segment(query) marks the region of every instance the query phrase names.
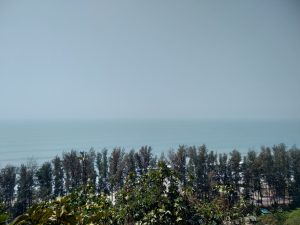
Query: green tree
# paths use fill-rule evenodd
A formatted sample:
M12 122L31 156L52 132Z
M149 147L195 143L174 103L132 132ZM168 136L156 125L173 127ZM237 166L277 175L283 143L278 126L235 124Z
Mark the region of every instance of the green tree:
M22 164L20 168L20 178L18 179L17 198L16 204L14 206L14 216L19 215L26 211L26 209L30 207L33 203L34 191L34 187L33 170Z
M134 178L134 174L131 174L127 179L124 186L120 191L117 197L116 206L118 212L118 224L160 224L164 225L171 224L199 224L201 217L197 214L195 209L189 203L187 197L180 194L178 187L179 187L179 180L173 170L169 169L165 163L160 162L157 169L148 172L138 179Z
M83 190L79 189L66 196L57 199L53 201L46 202L42 202L34 206L27 210L24 214L19 216L11 223L12 225L37 224L53 225L68 224L76 224L80 225L87 224L100 224L111 225L116 224L114 218L114 210L111 203L107 200L106 196L98 196L94 194L94 191L88 192L87 193Z
M125 176L126 176L132 173L135 174L136 172L135 156L135 152L136 151L132 150L130 152L125 154L124 157L124 170Z
M151 164L152 158L152 148L149 146L142 146L136 154L135 152L135 156L137 168L140 174L142 174L147 173L148 169Z
M76 151L72 150L71 152L65 153L63 155L63 166L65 174L65 182L66 192L68 193L72 190L79 187L81 183L82 179L82 168L80 160L80 158L77 153Z
M92 184L94 188L95 186L96 188L96 179L97 175L95 169L95 164L96 154L93 148L87 153L88 152L80 152L81 156L80 157L82 172L82 183L83 187L86 187L88 183Z
M287 186L290 175L289 165L288 160L288 155L286 150L286 146L283 144L278 144L280 145L276 145L273 147L274 163L274 169L273 173L274 181L274 186L276 193L277 200L281 199L282 197L285 202L286 190L287 192Z
M245 188L246 192L250 192L249 189L250 191L255 193L257 192L259 197L262 198L262 194L261 189L262 189L261 182L262 175L261 170L262 172L261 166L261 162L257 156L256 152L252 150L248 152L247 157L245 157L244 164L245 165L243 175L244 175L245 185L247 185ZM249 193L248 193L249 195L251 194Z
M300 150L298 149L294 146L289 152L289 156L291 172L292 181L293 181L290 186L290 192L293 198L294 204L296 205L300 205Z
M51 164L50 162L46 162L37 170L36 174L38 186L38 197L43 200L47 200L51 198L52 190L52 169Z
M64 177L64 173L61 160L59 156L57 156L52 160L53 168L54 186L54 197L63 196L64 194L64 186L63 181Z
M223 153L224 154L219 154L219 163L217 167L217 176L220 184L225 185L230 185L230 172L228 164L228 158L227 154Z
M183 186L186 186L186 182L187 164L186 166L187 152L185 146L179 146L177 152L175 152L173 150L169 152L169 156L168 157L170 161L172 167L175 172L178 173L180 181Z
M230 152L229 166L230 168L233 187L234 187L235 191L240 192L240 184L239 186L241 179L241 165L240 167L241 159L241 155L239 151L235 150L231 151L233 152Z
M210 151L207 157L207 167L208 179L208 183L209 197L210 199L215 197L215 193L216 195L214 188L217 184L218 183L217 176L217 155L213 152L215 151Z
M97 153L96 166L97 164L98 174L98 191L107 193L108 191L108 166L107 149L103 149L101 153L99 152Z
M113 192L117 190L121 187L123 183L124 173L124 160L123 162L124 154L124 150L122 150L119 148L114 148L109 159L109 178L111 191Z
M274 186L274 159L270 148L268 147L264 147L264 145L261 149L261 150L258 157L259 163L261 166L260 173L262 177L267 184L267 186L268 192L267 190L268 195L268 199L271 199L271 193Z
M10 209L12 206L12 205L14 198L14 192L16 184L16 168L13 166L9 166L9 165L1 169L0 176L0 191L4 205L6 209Z

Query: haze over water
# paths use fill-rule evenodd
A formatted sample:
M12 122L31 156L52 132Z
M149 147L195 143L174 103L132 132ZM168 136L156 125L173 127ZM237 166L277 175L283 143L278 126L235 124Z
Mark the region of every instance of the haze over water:
M2 0L0 4L0 123L0 165L25 162L27 158L34 157L39 161L48 160L71 149L82 150L122 147L128 150L146 145L151 145L156 155L181 145L197 145L206 144L209 149L219 152L229 152L235 148L244 153L250 148L259 149L261 145L271 145L283 142L289 147L300 144L300 123L295 121L300 121L300 26L299 1L262 0L240 1L182 1L176 0L154 1L96 1L92 0L80 1L40 1L34 0L20 1Z
M69 151L72 149L80 151L87 151L92 147L97 151L107 148L110 150L115 147L123 147L128 151L133 148L137 150L143 145L150 145L153 149L153 153L159 156L163 152L166 154L172 148L176 149L179 145L197 145L206 144L209 150L213 150L218 153L227 153L235 149L240 150L243 155L250 149L259 150L262 145L271 146L275 144L284 143L291 148L293 144L300 146L300 122L294 121L275 122L267 121L227 121L181 120L117 120L79 121L46 121L0 122L0 166L2 167L8 164L16 164L25 163L31 156L39 162L50 160L56 155L61 156L64 151Z

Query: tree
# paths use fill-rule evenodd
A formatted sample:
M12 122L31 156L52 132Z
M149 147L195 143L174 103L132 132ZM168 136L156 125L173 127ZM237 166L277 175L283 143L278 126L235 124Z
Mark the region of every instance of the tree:
M9 165L2 169L1 168L0 177L0 191L5 208L8 209L12 207L12 203L14 199L14 192L16 184L16 168L13 166L9 166Z
M290 173L288 159L288 155L286 150L286 146L283 144L278 144L280 145L276 145L273 147L274 163L274 172L273 170L274 176L274 186L276 193L277 200L278 199L283 197L284 202L285 200L288 180L290 176Z
M64 173L61 160L60 157L56 156L52 161L53 167L54 187L54 197L63 196L64 194L64 186L63 181L64 177Z
M207 157L207 165L208 183L208 188L209 192L210 192L208 197L210 198L214 198L216 193L215 193L214 189L218 182L217 179L217 155L212 151L211 150Z
M136 172L135 156L135 152L136 151L132 150L130 152L125 154L124 159L124 170L125 176L127 176L132 173L135 174Z
M261 149L258 158L260 166L261 164L260 171L261 176L267 184L268 191L268 199L272 198L271 197L271 189L273 189L274 185L274 178L273 180L274 172L274 161L272 153L270 148L268 147L264 147L264 145Z
M244 178L244 182L246 186L244 186L246 191L246 195L249 195L249 196L246 197L250 197L250 189L253 193L258 192L258 194L262 199L261 186L261 180L262 176L261 171L261 163L255 151L253 151L253 150L248 152L247 157L245 157L244 162L244 174L243 172Z
M28 207L29 208L32 205L33 201L34 187L33 170L22 164L20 168L20 177L18 181L17 196L17 200L15 205L14 206L14 212L15 216L24 213Z
M300 149L297 149L294 145L292 149L290 149L289 154L290 165L292 181L293 181L290 186L290 191L295 205L299 205L300 203Z
M208 157L208 151L205 145L203 145L198 148L198 150L199 160L197 172L197 180L198 188L199 186L202 193L202 197L208 198L209 194L208 174L208 161L207 163Z
M188 200L186 196L182 195L179 191L179 180L175 172L168 168L164 162L160 161L157 169L152 170L144 174L139 179L133 178L133 174L128 177L123 188L118 193L116 204L117 211L119 212L119 219L118 224L160 224L164 225L171 224L199 224L201 217L197 215L196 210Z
M243 159L242 168L243 174L242 185L243 189L243 193L242 194L244 199L248 201L250 200L251 190L252 192L251 185L252 175L249 168L250 166L250 164L248 160L248 156L244 156ZM248 153L249 155L249 152Z
M65 173L65 182L66 192L69 192L74 189L80 186L82 179L82 167L80 161L80 157L78 156L76 151L72 150L71 152L63 154L63 166Z
M173 150L169 152L169 159L172 167L176 173L178 173L180 181L184 187L186 184L186 162L187 154L185 146L179 146L179 147L176 153Z
M231 173L230 175L232 179L233 186L237 192L240 192L239 188L239 184L241 179L240 173L241 173L240 165L241 161L241 153L236 150L232 150L234 151L230 152L229 166Z
M227 154L223 153L224 154L219 154L219 158L218 171L217 175L218 177L219 183L223 185L230 185L229 179L230 177L230 172L228 166L228 161L227 163L228 158Z
M86 187L88 183L88 182L93 185L94 189L96 186L96 179L95 162L96 155L94 149L90 149L90 150L88 153L84 152L80 152L81 155L80 158L82 170L82 183L83 187Z
M135 152L136 164L137 166L140 174L143 174L147 172L148 171L148 167L150 166L152 158L152 148L149 146L142 146L138 152L136 154Z
M124 154L124 150L122 150L119 148L114 148L109 159L109 178L111 190L113 192L117 190L122 186L123 182L124 174L123 175L124 169L124 164L123 160Z
M46 162L37 170L36 175L38 183L38 189L39 187L38 193L38 197L43 200L47 200L51 198L52 190L52 169L51 164L50 162Z
M34 206L27 210L24 214L17 217L10 225L38 224L56 225L61 224L100 224L111 225L116 224L114 213L115 213L111 203L105 196L96 196L93 191L85 193L85 190L79 189L66 196L50 201L42 202Z
M107 149L103 149L101 153L99 152L97 153L96 166L97 164L98 174L98 191L101 192L108 192L108 186L107 182L108 176L108 162L107 153Z
M190 179L191 183L192 182L194 187L197 191L198 195L202 198L208 198L209 196L209 189L208 168L208 158L207 149L205 145L203 145L197 148L194 146L189 148L188 152L189 158L188 168Z

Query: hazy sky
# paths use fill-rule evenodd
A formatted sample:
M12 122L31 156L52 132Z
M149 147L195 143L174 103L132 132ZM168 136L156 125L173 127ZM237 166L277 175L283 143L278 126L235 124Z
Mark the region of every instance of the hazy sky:
M139 118L260 119L300 119L300 1L275 0L227 1L178 1L174 0L128 1L79 1L71 0L27 1L0 0L0 119L52 119Z

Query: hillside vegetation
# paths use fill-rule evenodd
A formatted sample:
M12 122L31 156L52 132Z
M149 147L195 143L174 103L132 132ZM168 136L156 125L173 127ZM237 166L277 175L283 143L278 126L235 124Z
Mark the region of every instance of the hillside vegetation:
M108 157L107 149L97 153L93 149L88 152L80 152L72 151L63 154L61 159L58 155L50 162L46 162L39 167L34 164L22 165L18 168L9 165L1 169L0 178L0 186L2 206L0 208L0 221L13 221L12 224L222 224L228 222L242 223L244 216L258 214L260 205L275 208L281 205L297 205L299 201L300 185L300 150L295 147L289 149L283 144L271 147L263 147L260 152L250 151L243 157L237 149L227 154L217 154L207 149L205 145L197 147L180 146L177 151L170 151L166 158L163 154L160 158L153 156L151 147L145 146L136 152L133 150L127 153L119 148L113 149Z

